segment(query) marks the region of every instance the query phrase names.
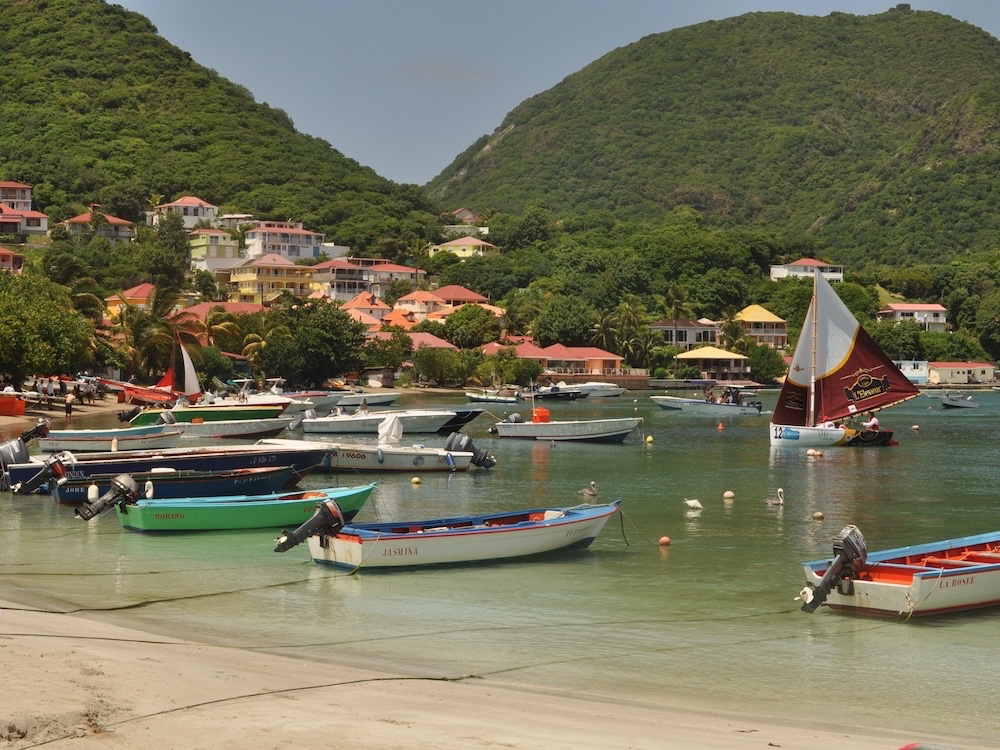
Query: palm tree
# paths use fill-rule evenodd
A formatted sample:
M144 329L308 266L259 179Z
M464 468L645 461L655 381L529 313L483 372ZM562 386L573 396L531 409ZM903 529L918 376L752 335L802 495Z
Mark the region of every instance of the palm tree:
M199 319L189 313L181 311L177 317L182 318L197 335L200 340L204 341L207 346L213 346L217 337L221 335L237 337L242 336L242 331L233 314L228 312L223 305L215 305L208 312L204 319Z
M291 330L286 326L282 325L277 325L265 332L263 336L253 333L249 334L244 337L242 355L247 357L252 367L257 367L257 362L263 352L267 347L269 342L274 342L280 340L287 340L292 338Z
M673 322L673 338L671 343L677 348L678 342L679 319L683 318L693 318L694 313L682 290L676 286L671 286L665 291L663 304L666 318Z
M594 345L607 351L610 351L617 346L617 340L618 328L616 324L616 318L614 314L609 312L601 312L590 330L591 336L591 341Z
M730 307L724 311L722 320L719 325L719 342L721 348L731 351L739 339L744 335L745 331L740 321L735 318L737 313L734 308Z

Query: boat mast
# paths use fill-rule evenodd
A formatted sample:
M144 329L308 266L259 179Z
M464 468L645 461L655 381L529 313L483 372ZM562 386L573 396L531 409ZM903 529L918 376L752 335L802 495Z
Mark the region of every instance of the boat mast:
M816 380L817 361L818 324L819 318L817 289L818 283L817 277L820 272L819 268L814 268L814 277L813 293L810 308L812 312L811 348L810 363L809 401L808 414L806 425L811 427L816 425L815 416Z

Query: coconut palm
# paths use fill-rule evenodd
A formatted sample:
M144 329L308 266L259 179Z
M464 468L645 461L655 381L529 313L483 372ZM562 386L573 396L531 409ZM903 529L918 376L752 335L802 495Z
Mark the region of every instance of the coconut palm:
M282 325L276 325L268 330L262 335L254 333L249 334L244 337L242 355L248 359L252 367L256 368L258 360L269 344L279 340L288 340L292 338L291 330L286 326Z

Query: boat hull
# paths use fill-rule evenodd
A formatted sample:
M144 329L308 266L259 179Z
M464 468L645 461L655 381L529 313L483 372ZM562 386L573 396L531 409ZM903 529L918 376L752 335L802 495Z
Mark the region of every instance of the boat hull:
M618 418L618 419L535 422L500 422L495 424L495 430L500 437L540 440L565 441L621 442L642 423L642 418Z
M625 391L625 388L609 382L588 381L583 383L576 384L571 387L580 389L583 392L588 394L587 399L620 397Z
M651 396L650 400L662 408L668 410L677 410L715 416L747 416L758 415L762 413L760 404L729 404L708 402L703 399L692 399L668 396Z
M276 439L271 444L290 444L306 442L310 446L321 447L329 452L323 469L332 472L406 472L410 473L466 471L470 469L474 454L467 451L449 451L438 448L396 445L373 445L309 441L294 441Z
M346 519L353 518L368 499L375 486L370 484L358 487L285 493L265 496L227 496L218 498L155 500L140 500L133 505L116 505L116 512L123 528L136 531L196 531L277 528L284 526L296 526L309 519L315 512L317 503L332 499L336 501Z
M262 445L246 446L221 446L217 448L176 448L159 451L141 451L81 454L75 456L75 461L66 466L68 479L81 479L98 474L117 474L149 471L159 468L173 468L179 470L193 470L216 471L269 466L291 466L293 470L293 481L297 482L310 472L321 469L326 458L327 450L308 447L299 448ZM28 462L8 465L10 486L20 483L26 483L43 468L41 459L34 459Z
M811 427L787 425L779 425L770 423L770 446L776 447L817 448L844 446L851 447L874 446L887 446L893 444L893 430L855 430L845 427L839 428Z
M183 431L179 429L165 429L161 428L153 432L136 434L128 434L128 427L119 435L87 435L80 431L75 434L66 431L61 435L50 433L48 437L38 439L37 444L40 451L45 452L68 451L73 452L82 451L95 452L104 451L149 450L176 447L183 435Z
M346 414L302 420L302 430L308 434L377 434L380 426L385 418L391 416L398 418L402 426L404 434L420 434L435 433L456 416L455 411L409 410L398 411L378 411L365 414Z
M466 517L415 522L346 526L333 536L309 536L308 543L312 559L319 564L352 569L399 568L432 565L460 564L520 558L589 546L618 507L618 501L607 505L559 509L542 508L492 516Z
M160 415L168 411L176 422L192 422L196 420L206 421L238 420L272 418L278 417L286 408L287 402L279 405L227 405L180 407L171 409L147 408L137 414L130 422L134 426L152 425L160 421Z
M827 596L824 606L841 612L894 618L935 615L1000 606L1000 531L987 534L887 550L869 554L860 579L852 581L850 586L834 587ZM807 584L816 585L830 564L830 559L802 563Z
M263 467L219 472L191 470L185 471L165 470L130 473L139 487L145 487L147 481L152 483L154 499L222 496L227 495L262 495L276 493L292 481L294 470L290 467ZM79 504L87 501L91 485L96 485L98 497L104 494L111 488L111 481L118 475L104 474L82 479L69 480L62 484L54 484L49 490L60 504Z
M183 437L188 439L215 438L249 438L272 437L283 431L294 421L294 417L279 417L258 419L210 421L195 423L188 422L179 424L183 429Z
M358 407L362 402L366 403L368 407L379 406L386 406L391 405L401 397L402 393L393 391L381 392L355 392L349 391L339 392L335 391L334 393L341 393L341 399L337 404L346 409L352 409Z

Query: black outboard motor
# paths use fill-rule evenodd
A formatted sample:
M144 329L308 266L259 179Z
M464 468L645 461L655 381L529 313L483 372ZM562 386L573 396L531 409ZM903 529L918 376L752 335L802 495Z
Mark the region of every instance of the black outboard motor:
M142 411L142 406L137 406L132 409L118 412L118 419L123 422L129 422Z
M311 408L305 410L288 425L288 430L294 430L300 428L305 419L317 419L317 414L315 410Z
M478 467L488 469L496 465L496 459L486 450L477 450L473 444L471 439L467 434L456 432L450 435L445 444L444 449L451 452L469 452L473 453L472 464Z
M296 546L309 537L315 534L330 536L334 534L346 525L346 521L338 504L333 500L328 500L317 504L317 509L313 516L293 531L282 530L282 534L276 541L275 552L284 552Z
M121 503L127 504L134 503L139 493L137 484L133 478L127 474L120 474L111 480L111 487L106 493L96 500L85 503L75 509L74 514L77 518L88 521L110 508Z
M0 470L5 470L10 464L27 462L29 458L27 443L33 439L47 436L49 431L49 423L43 419L39 419L35 425L24 432L17 438L0 443Z
M29 494L36 491L51 480L55 480L61 483L65 482L66 476L66 464L75 464L75 457L68 450L56 453L50 454L41 465L38 473L26 481L14 484L10 489L13 494Z
M867 560L867 548L865 540L859 529L853 525L847 525L833 540L833 549L835 558L818 584L813 588L807 587L800 592L803 599L802 611L812 613L825 601L832 588L842 580L857 576Z

